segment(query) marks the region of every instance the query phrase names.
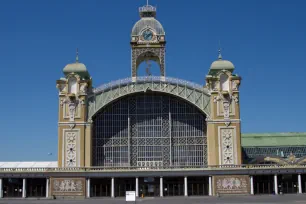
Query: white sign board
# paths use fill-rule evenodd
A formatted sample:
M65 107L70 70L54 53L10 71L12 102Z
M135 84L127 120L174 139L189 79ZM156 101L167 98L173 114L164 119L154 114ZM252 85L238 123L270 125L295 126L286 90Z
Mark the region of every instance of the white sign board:
M126 202L133 201L135 202L136 200L136 192L134 191L126 191Z

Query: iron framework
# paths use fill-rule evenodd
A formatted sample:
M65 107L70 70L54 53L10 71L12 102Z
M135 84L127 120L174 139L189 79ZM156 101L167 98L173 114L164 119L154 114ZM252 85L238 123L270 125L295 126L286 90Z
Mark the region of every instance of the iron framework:
M122 79L110 82L111 83L104 84L94 89L92 93L89 95L88 110L88 120L90 121L97 112L102 109L109 104L116 100L120 98L128 95L137 93L150 91L169 94L185 100L197 107L210 119L210 94L208 90L201 85L191 82L175 78L168 77L150 76L146 76L144 77L137 77L137 80L135 81L131 78Z
M207 165L207 152L206 129L205 115L196 107L177 97L160 93L148 92L150 93L140 93L124 97L108 105L95 115L93 122L93 166L116 167L138 167L142 169L160 169L172 167L182 168L189 167L203 167Z

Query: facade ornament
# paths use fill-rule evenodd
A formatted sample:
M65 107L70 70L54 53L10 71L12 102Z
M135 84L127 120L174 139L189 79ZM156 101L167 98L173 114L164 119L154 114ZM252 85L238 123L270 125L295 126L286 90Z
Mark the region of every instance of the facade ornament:
M76 150L77 143L76 142L77 137L75 132L67 132L66 135L66 166L71 167L75 167L77 166L76 159L77 155L76 152L77 148Z
M224 117L225 119L229 119L230 115L230 102L228 101L223 101L223 107Z
M232 90L234 91L238 91L239 87L239 81L237 81L233 80L232 83Z
M77 109L78 104L85 105L85 99L77 99L73 97L72 98L67 96L67 97L64 98L60 100L60 106L63 107L65 103L66 105L67 103L68 107L69 121L72 122L74 121L75 117L76 107Z
M77 107L76 101L70 101L68 105L69 111L69 119L70 121L74 121L75 117L76 105Z
M232 95L232 99L234 100L237 105L239 102L238 96Z
M288 154L288 161L289 163L293 163L297 160L296 159L295 155L291 152L289 156Z
M72 130L76 125L75 123L71 123L73 124L69 124L70 129Z
M53 192L82 192L83 190L83 185L82 181L78 180L71 179L67 179L63 180L55 180L53 184Z
M237 192L241 193L242 194L246 194L250 191L248 189L249 185L247 179L248 181L248 178L243 176L236 177L228 176L221 176L216 178L216 192L223 194L237 194Z
M61 99L60 102L61 107L63 107L63 105L69 102L69 99L67 98L63 98L65 99Z
M225 122L226 127L228 127L231 123L232 122L229 121Z
M234 151L233 138L232 129L226 128L228 129L222 129L221 133L222 147L222 164L220 165L230 165L235 163L234 160Z
M214 103L215 103L221 100L222 98L221 99L220 95L216 96L214 96Z
M206 88L209 90L211 90L211 82L210 81L206 81Z
M85 105L85 100L83 99L81 99L80 102L81 105Z
M156 57L158 58L158 63L160 66L160 70L161 76L165 76L165 47L161 47L157 48L148 47L146 48L133 48L132 51L132 77L137 77L137 72L139 60L140 57L144 57L146 59L152 59Z
M84 94L86 94L88 89L88 84L86 83L84 84L82 84L80 88L80 92Z
M214 91L218 91L219 89L219 81L214 81L212 84L212 90Z
M65 92L67 91L66 86L66 84L57 84L56 87L59 91L60 93Z

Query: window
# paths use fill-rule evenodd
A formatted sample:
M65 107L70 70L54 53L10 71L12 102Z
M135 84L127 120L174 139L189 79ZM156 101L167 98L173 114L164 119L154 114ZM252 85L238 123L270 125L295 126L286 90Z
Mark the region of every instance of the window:
M77 79L75 77L71 77L70 79L69 77L69 84L68 82L69 88L69 93L73 93L76 94L77 92Z
M220 77L221 90L224 91L229 91L229 79L228 75L224 74L223 73Z

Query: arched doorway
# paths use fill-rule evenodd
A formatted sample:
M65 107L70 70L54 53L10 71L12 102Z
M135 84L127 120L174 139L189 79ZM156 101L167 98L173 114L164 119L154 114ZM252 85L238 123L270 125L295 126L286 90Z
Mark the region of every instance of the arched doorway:
M204 167L207 163L207 148L205 115L195 106L181 99L171 95L154 92L147 92L126 96L108 105L95 115L93 119L93 166L118 167L134 167L146 169L153 168L151 169L174 167L178 168L189 167Z

